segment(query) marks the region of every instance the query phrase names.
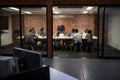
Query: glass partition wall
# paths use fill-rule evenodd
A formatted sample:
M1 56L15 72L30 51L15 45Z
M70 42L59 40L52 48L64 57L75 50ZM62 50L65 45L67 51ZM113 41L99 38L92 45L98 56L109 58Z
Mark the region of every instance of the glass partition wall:
M18 8L10 7L1 7L0 10L0 55L12 55L13 54L12 49L14 47L20 47L20 40L17 39L18 36L20 36L20 22L19 13L19 9Z
M88 57L120 57L119 52L120 54L119 43L119 19L120 7L105 7L89 6L93 8L91 10L87 10L88 6L54 6L52 7L53 13L53 56L57 58L58 57L67 57L71 58ZM34 33L36 37L35 40L34 51L39 51L44 54L47 55L47 35L46 16L46 7L26 7L22 8L14 7L1 7L0 10L0 55L13 55L13 47L21 47L27 49L24 39L25 34L27 34L30 29L34 29ZM79 33L84 34L84 32L90 29L94 38L94 45L90 48L93 49L90 53L86 51L86 44L83 38L82 40L82 44L80 47L80 51L78 52L75 51L75 47L73 43L73 39L69 34L72 30L77 28L79 31ZM64 34L59 34L58 31L62 29L57 27L62 24L63 28L62 27L63 32L62 33ZM42 33L41 35L41 31L43 31Z
M105 23L104 27L105 25L104 30L104 57L119 57L120 59L120 39L119 34L120 36L120 30L119 32L120 28L120 14L119 16L120 12L120 7L105 7Z
M96 6L54 6L52 7L53 13L53 54L55 58L62 57L68 58L72 58L89 57L97 57L96 54L96 50L94 49L97 44L97 35L98 19L97 21L98 7ZM70 33L71 33L73 29L78 29L78 33L80 33L81 37L82 40L80 46L79 44L79 49L77 52L75 49L76 45L75 47L73 36L70 35ZM85 37L88 30L91 30L92 32L92 34L94 38L94 46L92 45L90 46L90 52L86 50L89 50L89 49L86 44L87 44L86 41L86 37Z
M34 45L34 49L35 51L39 51L44 54L42 55L47 55L47 40L46 23L46 7L39 7L35 8L34 6L34 8L30 7L25 8L9 7L4 7L2 8L1 6L0 11L0 55L13 55L13 47L21 47L27 49L28 49L28 46L26 45L24 36L31 30L29 29L33 29L35 36L34 41L35 41Z
M39 7L35 8L29 7L31 8L21 8L22 15L23 17L22 16L23 23L22 21L23 31L23 36L24 36L29 33L29 32L31 29L34 34L35 34L34 45L33 44L34 49L32 50L37 51L38 51L42 53L43 55L47 55L47 34L46 19L46 7ZM23 42L23 48L28 48L28 47L24 41Z

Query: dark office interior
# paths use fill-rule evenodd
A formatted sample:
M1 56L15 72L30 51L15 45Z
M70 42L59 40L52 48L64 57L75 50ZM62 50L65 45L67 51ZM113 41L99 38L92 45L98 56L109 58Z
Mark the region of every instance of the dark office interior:
M120 42L119 33L120 28L119 27L120 23L119 19L120 19L119 13L120 15L120 1L108 0L92 0L88 1L80 0L66 0L62 1L56 0L33 0L29 1L29 0L24 1L14 0L8 0L0 2L0 79L7 80L14 80L18 79L19 80L28 78L40 80L40 79L49 80L60 80L58 79L67 80L118 80L120 79L119 75L120 71L119 67L120 65L119 61L120 57ZM77 29L81 39L81 43L78 47L75 43L75 38L74 34L70 36L72 29ZM27 34L31 29L34 34L34 45L27 44L26 39ZM88 42L88 33L90 29L91 33L92 44L88 45L87 40ZM58 27L62 24L64 28L63 31L59 31Z

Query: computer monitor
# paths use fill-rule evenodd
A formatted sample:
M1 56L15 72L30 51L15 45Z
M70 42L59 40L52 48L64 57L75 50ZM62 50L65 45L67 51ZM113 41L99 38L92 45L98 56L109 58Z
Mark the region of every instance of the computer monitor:
M16 64L16 69L17 73L28 70L38 68L43 66L42 60L42 56L40 52L33 51L20 48L14 47L13 50Z

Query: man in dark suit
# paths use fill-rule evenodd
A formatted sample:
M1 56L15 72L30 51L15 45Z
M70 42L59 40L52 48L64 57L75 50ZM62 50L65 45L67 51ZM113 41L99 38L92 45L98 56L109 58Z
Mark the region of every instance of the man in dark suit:
M62 22L61 20L57 28L57 29L59 33L64 33L65 29L65 27Z
M58 32L64 32L65 30L65 29L64 25L58 25L58 30L57 28Z

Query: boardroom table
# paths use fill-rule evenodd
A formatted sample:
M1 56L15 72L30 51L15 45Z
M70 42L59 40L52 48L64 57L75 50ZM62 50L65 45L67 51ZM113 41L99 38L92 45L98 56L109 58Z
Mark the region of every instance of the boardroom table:
M57 47L61 47L62 50L63 48L65 43L68 42L73 42L73 37L67 36L53 36L53 44L59 46ZM44 37L39 35L38 34L36 38L35 36L36 43L39 42L41 43L39 44L44 44L44 46L47 46L47 37L45 35ZM95 40L97 40L97 36L92 36L93 40L93 45L95 45L97 41ZM86 37L82 37L83 47L87 39ZM24 39L24 36L22 36L22 39ZM17 39L20 39L20 37L17 37Z
M60 37L56 36L53 36L53 39L58 40L73 40L73 37L65 36ZM44 40L48 38L46 36L42 37L44 36L37 36L38 41L39 40L43 39ZM95 40L97 39L97 36L92 36L92 39ZM88 39L86 37L82 37L82 39ZM24 39L24 36L22 36L22 39ZM20 39L20 37L17 37L17 39ZM36 40L36 37L35 38Z
M58 40L73 40L73 37L65 36L61 37L53 36L53 39ZM47 39L46 35L45 37L39 36L38 36L36 37L39 39ZM95 40L97 39L97 36L92 36L92 39ZM82 39L88 39L86 37L82 37Z

